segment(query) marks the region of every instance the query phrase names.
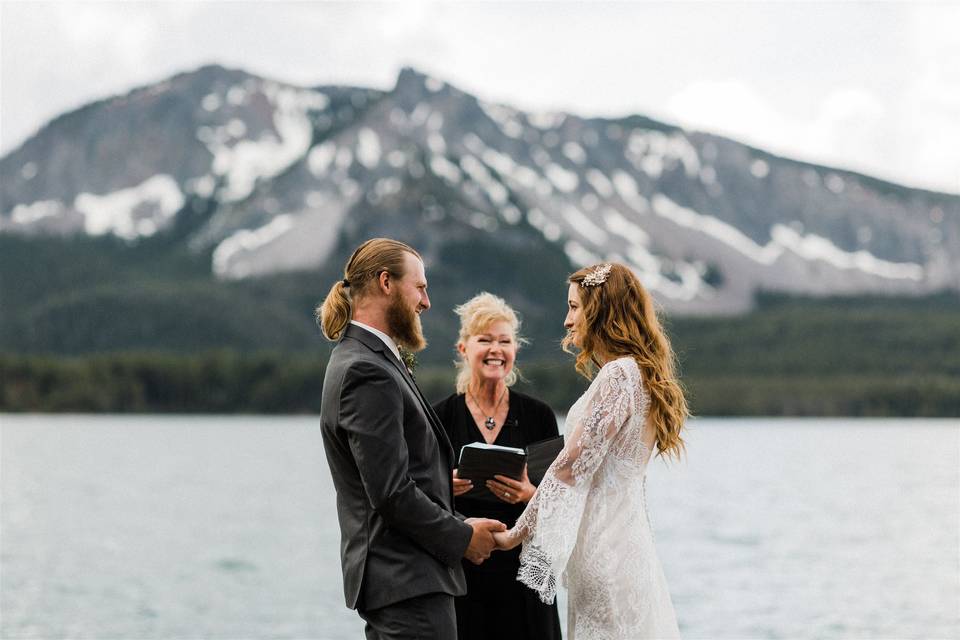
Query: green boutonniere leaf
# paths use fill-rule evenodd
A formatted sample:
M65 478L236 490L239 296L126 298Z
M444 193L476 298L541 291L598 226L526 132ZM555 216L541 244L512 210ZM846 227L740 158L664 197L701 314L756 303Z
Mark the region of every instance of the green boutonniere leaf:
M401 359L406 368L412 373L416 369L417 365L417 361L416 354L412 352L405 349L400 350Z

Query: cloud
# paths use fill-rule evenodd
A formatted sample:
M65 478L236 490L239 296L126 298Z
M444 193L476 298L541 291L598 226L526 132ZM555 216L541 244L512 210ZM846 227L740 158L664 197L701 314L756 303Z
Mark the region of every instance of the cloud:
M745 82L737 80L699 80L691 83L666 101L662 113L686 127L725 135L742 141L769 148L795 146L795 138L790 135L791 125L786 117L780 113L755 89Z
M960 192L960 144L947 144L947 140L960 140L960 115L953 100L953 89L948 83L928 82L914 93L884 100L873 92L855 86L840 88L821 96L812 115L805 118L786 112L748 83L736 80L693 82L665 102L663 113L672 120L689 128L721 134L785 156L856 171L913 186L956 193Z
M734 137L777 153L858 170L914 185L960 192L960 144L947 144L960 136L960 5L820 3L737 4L557 3L437 3L420 0L408 3L252 2L0 2L2 61L0 152L6 152L47 121L67 110L213 61L295 84L343 83L389 89L401 65L410 64L488 100L536 110L565 109L587 116L641 113Z

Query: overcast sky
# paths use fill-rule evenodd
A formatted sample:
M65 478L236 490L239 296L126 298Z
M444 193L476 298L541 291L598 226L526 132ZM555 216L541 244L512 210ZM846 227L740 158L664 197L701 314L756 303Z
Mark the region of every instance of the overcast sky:
M190 2L54 3L1 1L0 11L0 153L11 151L51 118L67 110L213 61L300 85L343 83L390 89L401 66L410 65L483 98L531 110L564 110L587 116L639 113L694 128L725 134L783 155L848 168L911 185L960 194L960 2L846 3L828 2L574 3L294 2Z

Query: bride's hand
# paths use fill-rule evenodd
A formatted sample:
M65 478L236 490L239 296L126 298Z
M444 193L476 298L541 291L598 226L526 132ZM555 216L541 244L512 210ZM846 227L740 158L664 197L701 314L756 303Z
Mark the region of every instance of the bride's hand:
M501 532L495 532L492 534L498 550L502 550L503 551L512 549L519 545L521 541L519 536L512 535L511 530Z

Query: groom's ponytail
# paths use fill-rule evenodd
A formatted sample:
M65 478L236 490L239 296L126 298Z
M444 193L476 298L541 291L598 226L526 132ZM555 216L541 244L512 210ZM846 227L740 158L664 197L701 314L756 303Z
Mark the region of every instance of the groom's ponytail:
M317 318L324 336L333 341L337 341L351 318L351 304L347 289L343 281L338 281L333 286L320 307L316 311Z
M395 240L383 238L376 238L367 241L358 247L348 261L344 269L344 279L333 284L323 302L315 311L315 315L325 337L332 341L339 340L352 316L352 301L363 296L382 272L387 271L392 277L401 278L404 274L404 254L410 253L420 258L419 254L412 248L404 243Z

